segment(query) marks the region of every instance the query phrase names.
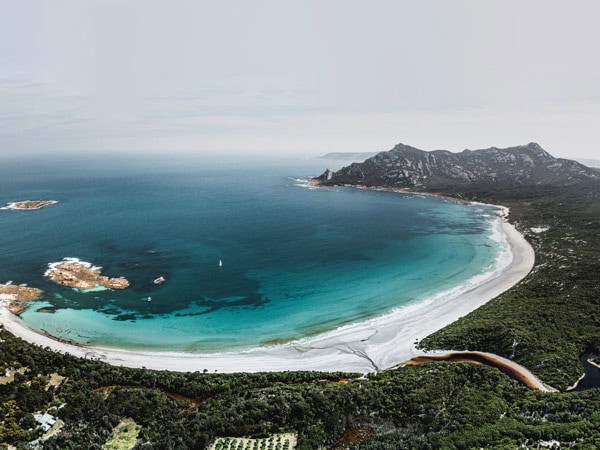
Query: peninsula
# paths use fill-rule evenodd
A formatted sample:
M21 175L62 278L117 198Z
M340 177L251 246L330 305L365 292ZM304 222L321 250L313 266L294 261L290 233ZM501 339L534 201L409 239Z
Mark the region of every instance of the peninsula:
M40 209L44 207L58 203L58 201L50 200L27 200L23 201L13 202L7 204L6 206L1 209L25 210L35 210Z
M54 282L61 285L77 289L86 290L101 287L109 289L125 289L129 287L130 283L126 278L122 277L110 278L106 276L102 275L102 268L80 260L75 258L64 258L63 261L49 264L49 269L43 274Z
M454 153L445 150L425 151L401 143L388 151L381 152L361 163L353 163L334 172L329 169L311 182L319 186L344 186L439 195L460 200L505 205L509 210L508 219L535 250L535 264L530 274L521 282L452 323L419 341L420 350L465 350L493 353L525 366L551 386L564 390L582 375L581 354L600 354L600 320L597 316L597 275L600 270L600 262L596 257L600 244L598 236L600 208L600 170L586 166L576 161L553 157L536 142L508 148L492 148Z
M586 166L574 160L554 158L537 143L530 143L526 145L501 149L494 147L475 151L468 150L458 153L441 150L427 152L405 144L399 144L389 151L381 152L361 163L354 163L335 172L328 170L316 179L323 185L348 185L372 187L404 188L419 192L438 192L443 193L537 186L562 186L600 179L600 171Z

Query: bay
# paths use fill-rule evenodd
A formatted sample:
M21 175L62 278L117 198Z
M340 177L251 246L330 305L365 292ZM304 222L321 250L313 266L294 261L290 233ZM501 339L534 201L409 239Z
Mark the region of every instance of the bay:
M438 198L345 188L312 189L296 178L319 175L330 162L316 158L219 156L176 159L131 157L105 159L97 156L73 158L59 157L44 161L4 161L0 169L0 202L41 199L59 200L58 204L35 211L0 210L0 282L12 281L42 288L45 296L20 315L28 326L61 338L87 344L120 348L207 352L232 351L294 340L381 315L394 309L424 301L440 292L454 288L494 268L499 253L493 233L498 210L488 206L462 204ZM66 257L76 257L102 267L108 276L124 276L132 282L130 290L83 292L55 285L43 276L48 264ZM159 286L152 281L161 275L168 281Z

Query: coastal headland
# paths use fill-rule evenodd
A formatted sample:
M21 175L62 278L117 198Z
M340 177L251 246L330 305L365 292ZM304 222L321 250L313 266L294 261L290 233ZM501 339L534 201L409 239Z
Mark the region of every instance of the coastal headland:
M316 179L319 186L335 186L343 185L368 188L404 189L425 194L438 194L462 200L505 205L510 208L510 218L535 249L536 263L527 279L460 319L419 341L419 349L434 351L438 349L484 351L508 358L528 368L547 383L562 390L567 389L582 374L580 355L600 353L600 343L598 339L597 294L598 261L595 257L600 241L597 234L600 207L599 198L600 171L569 160L555 158L535 143L502 149L494 147L455 153L441 150L426 152L402 143L361 163L354 163L335 172L328 170Z
M49 269L45 272L45 276L49 278L55 283L72 288L84 290L102 287L109 289L125 289L129 287L130 283L126 278L122 277L110 278L106 276L102 275L102 268L80 260L75 258L64 258L63 261L49 264Z

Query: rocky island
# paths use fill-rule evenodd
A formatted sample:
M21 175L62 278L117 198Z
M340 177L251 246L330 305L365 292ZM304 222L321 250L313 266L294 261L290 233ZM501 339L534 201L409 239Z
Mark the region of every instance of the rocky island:
M24 201L13 202L6 204L8 205L1 209L25 210L35 210L40 209L47 206L58 203L58 201L50 200L26 200Z
M5 306L14 314L19 314L27 307L26 302L38 300L43 292L39 289L30 287L26 285L14 285L11 281L4 284L0 284L0 303Z
M102 268L74 258L64 258L63 261L49 264L49 268L45 273L46 276L56 283L68 287L84 290L102 287L110 289L125 289L129 287L130 283L126 278L122 277L110 278L106 276L102 275Z

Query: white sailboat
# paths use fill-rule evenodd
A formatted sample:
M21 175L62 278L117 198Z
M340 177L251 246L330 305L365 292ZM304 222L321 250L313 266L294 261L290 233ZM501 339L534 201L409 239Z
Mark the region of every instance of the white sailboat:
M223 266L221 258L219 261L219 265L218 263L219 267L221 267Z

